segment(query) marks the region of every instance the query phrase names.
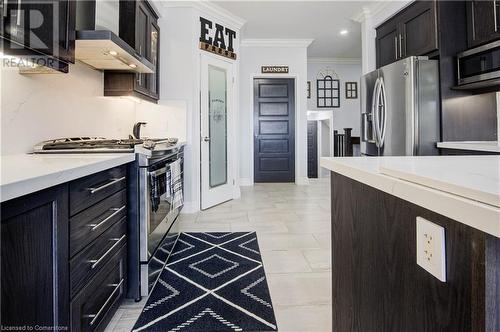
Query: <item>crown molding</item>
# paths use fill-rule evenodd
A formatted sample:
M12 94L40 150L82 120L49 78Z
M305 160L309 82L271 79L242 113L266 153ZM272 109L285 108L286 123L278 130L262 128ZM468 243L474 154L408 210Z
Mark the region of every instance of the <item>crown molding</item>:
M307 59L307 62L313 64L327 64L346 65L361 65L362 62L360 58L319 58L311 57Z
M351 19L355 21L360 23L371 17L377 16L379 13L391 6L391 1L381 1L379 2L375 2L369 5L364 7L357 13L352 16L351 15Z
M315 40L313 39L245 39L241 41L240 47L281 47L302 48L300 47L306 48Z
M413 2L410 0L401 0L399 1L379 1L373 2L369 5L364 7L357 13L352 16L351 15L351 19L357 22L361 23L365 21L370 18L376 18L385 11L389 11L393 13L388 16L382 15L383 19L379 22L375 22L378 24L388 20L394 16L399 12L411 4ZM402 5L396 8L394 5L399 3ZM397 10L393 9L397 8Z
M213 3L209 1L160 1L160 2L164 8L193 8L221 20L225 24L230 25L240 30L246 22L246 20L234 14L218 5Z
M371 13L370 9L367 7L363 7L361 10L352 16L351 15L351 20L355 21L356 22L361 23L370 18L372 14Z

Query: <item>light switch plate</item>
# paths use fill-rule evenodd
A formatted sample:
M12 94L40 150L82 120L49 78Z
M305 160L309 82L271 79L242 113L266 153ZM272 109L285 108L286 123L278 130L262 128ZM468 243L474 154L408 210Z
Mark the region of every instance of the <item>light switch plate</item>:
M433 223L421 217L417 217L416 220L417 264L433 275L442 282L446 282L446 255L445 250L446 246L445 239L445 230L443 227Z

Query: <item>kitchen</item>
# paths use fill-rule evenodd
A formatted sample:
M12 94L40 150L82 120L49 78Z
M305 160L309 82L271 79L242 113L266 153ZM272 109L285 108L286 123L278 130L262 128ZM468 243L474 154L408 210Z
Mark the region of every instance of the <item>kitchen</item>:
M235 330L325 331L330 330L413 330L411 323L427 316L417 330L496 330L499 325L497 281L500 265L496 262L500 224L498 161L498 152L499 102L497 15L500 7L497 2L364 2L288 3L290 19L278 30L272 15L283 5L276 1L264 4L219 2L101 1L59 1L57 40L34 29L47 49L19 29L32 10L51 15L56 8L9 1L2 3L3 15L1 172L2 328L39 326L78 331L107 330ZM360 98L348 100L341 89L340 109L319 107L339 130L348 125L360 139L359 150L365 157L330 158L333 148L315 158L330 174L318 179L308 176L308 126L310 101L319 97L315 80L335 77L358 83ZM415 140L397 128L405 127L391 111L396 106L388 67L404 64L424 101L414 101L415 124L428 115L429 126L415 126ZM419 220L424 219L444 233L446 251L441 253L441 277L434 277L417 258ZM338 55L332 61L316 51L331 44L356 45L357 59ZM291 26L301 18L315 17L320 29L334 34L314 31L310 20ZM475 57L486 57L478 75ZM357 113L343 119L347 104ZM385 158L389 155L419 155L423 157ZM416 285L413 293L404 293L408 283ZM327 125L325 132L330 145L333 137ZM353 261L340 254L351 250ZM377 70L370 83L363 78ZM367 115L374 102L378 111ZM308 98L307 81L313 82ZM435 304L434 293L443 295ZM383 309L375 303L383 297Z

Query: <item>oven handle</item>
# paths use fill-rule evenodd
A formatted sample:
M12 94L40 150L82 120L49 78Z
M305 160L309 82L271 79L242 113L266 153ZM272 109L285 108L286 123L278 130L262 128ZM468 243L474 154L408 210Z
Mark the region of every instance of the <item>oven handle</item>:
M91 230L92 231L96 230L98 228L104 224L122 211L126 208L126 205L121 206L123 207L117 208L111 208L110 211L114 211L113 213L104 219L100 222L96 224L89 224L86 226L92 227Z
M148 176L153 175L157 176L160 175L165 174L167 170L168 167L169 169L169 167L167 164L166 166L157 170L153 171L148 171L147 174Z
M89 190L91 194L93 194L102 190L118 182L125 180L126 177L124 175L123 177L111 179L113 180L101 186L96 188L92 187L91 188L87 188L87 190Z

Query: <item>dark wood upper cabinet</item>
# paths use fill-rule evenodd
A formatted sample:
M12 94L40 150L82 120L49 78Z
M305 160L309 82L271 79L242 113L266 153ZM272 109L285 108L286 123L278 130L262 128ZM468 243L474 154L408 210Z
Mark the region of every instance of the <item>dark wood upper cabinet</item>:
M408 56L417 55L415 56L427 54L438 49L437 27L436 8L436 3L432 1L417 1L405 10L401 18L400 27L401 44L400 48L403 58Z
M500 38L500 0L492 1L484 0L480 1L474 0L476 1L467 1L467 23L468 47L472 48L482 44L496 40Z
M419 56L428 54L438 49L437 24L436 5L436 1L416 1L388 21L384 23L377 28L376 46L377 52L377 68L409 56Z
M2 11L2 20L0 35L0 41L4 53L11 55L29 59L40 65L63 72L68 72L70 63L75 63L75 35L76 1L70 0L55 0L21 1L8 0L1 3Z
M68 185L59 186L8 201L1 204L1 289L1 327L30 326L57 327L63 330L69 328L69 274L68 257L69 253L68 242Z
M133 96L153 102L157 102L159 98L159 47L160 30L158 24L158 15L148 2L143 0L130 1L128 0L120 0L120 16L119 33L120 37L136 50L138 53L155 65L155 73L151 74L140 74L113 72L109 71L105 72L104 94L107 96Z
M400 58L399 51L399 34L398 25L396 20L390 20L378 28L377 29L376 45L377 63L377 68L381 67L396 61Z

